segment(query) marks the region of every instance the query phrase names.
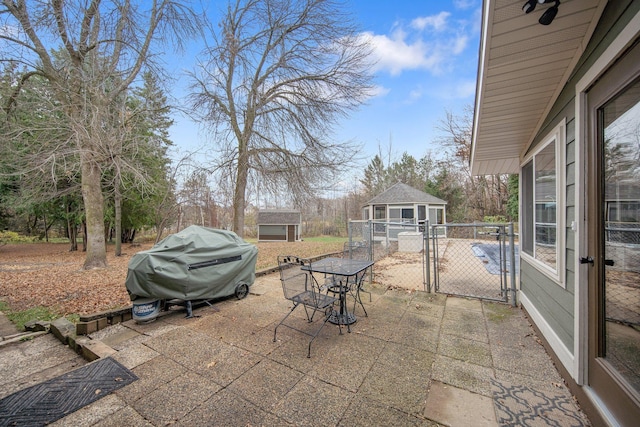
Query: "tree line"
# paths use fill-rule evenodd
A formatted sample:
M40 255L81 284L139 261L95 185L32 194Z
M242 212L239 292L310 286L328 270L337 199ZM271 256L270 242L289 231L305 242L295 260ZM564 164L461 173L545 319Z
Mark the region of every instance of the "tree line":
M162 62L163 53L198 37L204 47L197 55L197 66L189 74L191 89L187 110L209 128L209 144L214 154L197 172L226 178L225 195L231 194L232 228L242 237L245 229L244 218L249 188L254 182L271 191L286 189L299 203L325 175L353 161L351 143L331 141L332 127L372 93L369 46L342 3L331 0L231 0L220 10L218 22L211 22L205 13L191 9L186 1L82 0L20 1L2 0L0 8L0 48L5 79L2 91L3 162L0 170L3 213L18 210L11 200L23 200L35 213L50 201L69 218L68 232L71 239L80 221L86 253L84 269L105 267L109 222L112 217L116 245L123 238L123 216L151 215L158 211L143 205L144 213L123 210L123 206L156 197L163 209L172 204L170 194L177 196L172 178L179 172L167 170L162 135L164 124L154 125L155 114L136 113L145 100L134 93L143 79L158 82L171 80ZM23 185L22 176L32 180L32 185Z
M113 240L119 255L121 242L132 241L137 230L154 228L159 239L163 232L193 224L232 229L241 236L251 229L258 207L300 208L308 219L308 233L341 233L349 219L360 219L362 205L371 197L399 180L448 201L449 220L473 220L501 214L513 218L509 207L518 184L504 176L472 177L469 170L470 118L448 115L442 124L443 141L435 141L449 149L446 158L426 155L418 160L405 153L398 159L380 153L362 168L362 178L344 177L340 171L357 169L362 162L360 144L333 140L333 127L374 94L371 47L344 4L331 0L231 0L222 6L215 21L181 1L87 0L16 1L0 0L0 156L0 227L47 235L52 226L59 227L70 240L73 251L80 235L86 254L84 269L106 267L106 242ZM207 152L170 159L172 114L178 108L196 118L206 130ZM169 100L166 88L174 82L162 60L164 51L180 51L194 39L204 46L196 55L196 65L183 76L190 82L189 94L181 104ZM339 183L351 179L348 189ZM341 186L341 194L329 191Z

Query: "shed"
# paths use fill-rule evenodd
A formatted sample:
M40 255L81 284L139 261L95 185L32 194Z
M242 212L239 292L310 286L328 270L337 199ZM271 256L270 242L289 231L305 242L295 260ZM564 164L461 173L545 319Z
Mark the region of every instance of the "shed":
M292 242L301 240L300 232L301 228L301 215L300 211L294 210L260 210L257 217L258 233L258 241L285 241Z

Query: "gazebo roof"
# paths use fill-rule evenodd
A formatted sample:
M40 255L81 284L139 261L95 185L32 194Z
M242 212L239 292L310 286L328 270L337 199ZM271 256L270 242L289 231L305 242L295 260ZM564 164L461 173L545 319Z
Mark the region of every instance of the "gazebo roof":
M369 200L365 205L382 204L412 204L416 203L435 204L447 204L447 202L432 195L414 188L404 183L398 182L380 194Z

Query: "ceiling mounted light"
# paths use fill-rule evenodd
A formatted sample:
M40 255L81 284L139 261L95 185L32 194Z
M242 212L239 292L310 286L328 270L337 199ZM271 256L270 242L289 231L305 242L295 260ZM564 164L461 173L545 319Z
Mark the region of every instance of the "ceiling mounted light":
M537 4L556 3L552 7L546 10L539 19L539 23L543 25L549 25L554 19L558 12L558 7L560 3L560 0L527 0L522 7L522 10L527 14L535 10Z
M547 9L539 19L539 23L543 25L547 25L551 24L551 23L556 16L558 12L558 7L560 3L560 0L555 0L555 4L551 8Z
M538 0L529 0L523 5L522 10L527 14L531 12L535 9L536 5L538 2Z

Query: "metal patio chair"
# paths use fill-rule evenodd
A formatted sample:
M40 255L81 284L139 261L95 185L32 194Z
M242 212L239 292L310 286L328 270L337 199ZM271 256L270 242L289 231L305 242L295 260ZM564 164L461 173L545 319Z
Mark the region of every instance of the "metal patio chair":
M305 259L295 256L288 255L284 256L278 256L278 266L285 299L290 300L293 304L292 308L276 327L274 331L274 343L276 339L278 326L282 325L312 337L308 346L308 357L310 357L311 351L311 344L320 332L328 320L334 304L339 299L322 293L320 286L310 270L311 266L310 260ZM288 324L284 323L291 313L300 306L304 307L308 323L313 322L314 315L319 311L325 316L320 327L316 332L309 332Z

